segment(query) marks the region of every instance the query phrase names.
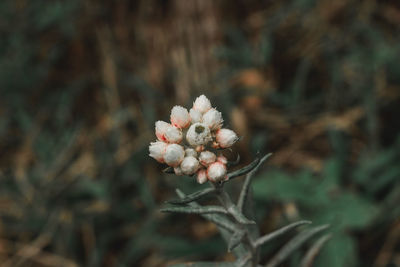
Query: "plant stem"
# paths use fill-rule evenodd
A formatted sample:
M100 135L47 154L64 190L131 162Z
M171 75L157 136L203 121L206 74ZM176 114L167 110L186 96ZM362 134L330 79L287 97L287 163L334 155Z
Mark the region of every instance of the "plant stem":
M256 267L258 266L259 256L259 250L252 238L250 232L248 228L249 226L240 222L237 220L235 220L235 223L238 227L239 228L246 232L245 233L243 241L242 241L244 245L248 247L248 248L251 253L251 259L252 267ZM223 186L225 184L221 183L219 184L211 183L216 190L216 193L217 197L222 205L230 214L232 210L240 211L238 209L238 208L231 199L229 195L225 190ZM235 218L235 216L231 217Z

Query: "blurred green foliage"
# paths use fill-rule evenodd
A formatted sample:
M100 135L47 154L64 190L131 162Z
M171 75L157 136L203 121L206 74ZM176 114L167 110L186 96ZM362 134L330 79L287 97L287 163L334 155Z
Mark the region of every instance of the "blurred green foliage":
M195 96L204 92L223 113L228 125L246 134L237 148L246 164L256 151L274 152L274 157L254 186L260 222L266 233L291 220L283 207L289 203L294 205L300 219L311 219L316 224L331 223L333 236L317 259L317 266L394 266L399 264L398 240L393 234L399 225L400 179L400 105L400 50L399 41L400 9L396 1L312 1L296 0L278 1L204 1L186 5L184 1L48 1L2 0L0 4L0 241L0 261L7 266L164 266L169 263L191 260L211 260L231 259L215 227L196 217L183 215L165 216L156 211L161 203L172 196L176 186L189 193L200 188L192 180L162 175L161 168L147 156L147 144L154 139L153 124L156 119L168 120L169 109L176 104L189 105ZM186 81L198 80L206 70L212 71L210 79L191 88ZM214 54L201 50L203 44L213 42ZM197 37L204 42L197 48L189 37ZM189 33L184 30L190 26L200 25ZM216 32L215 38L206 38L210 32ZM272 253L281 244L268 248ZM217 28L206 29L214 21ZM180 50L186 55L181 59Z

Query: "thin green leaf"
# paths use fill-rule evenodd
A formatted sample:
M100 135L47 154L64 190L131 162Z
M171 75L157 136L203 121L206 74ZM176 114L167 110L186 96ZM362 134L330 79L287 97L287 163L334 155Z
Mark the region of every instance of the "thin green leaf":
M243 212L243 208L247 199L248 194L251 182L254 175L259 168L272 154L273 153L268 153L270 154L265 155L257 164L247 175L240 194L237 205L240 212Z
M272 232L259 238L255 243L256 246L260 246L282 235L299 226L306 224L310 224L313 222L302 220L304 221L299 221L288 225Z
M236 263L236 267L245 267L251 259L251 257L252 257L250 253L248 253L248 254L240 258Z
M204 206L198 207L186 206L182 207L168 207L160 209L161 212L183 213L194 214L203 214L218 213L227 214L227 212L223 207L217 206Z
M168 201L166 202L170 204L180 205L190 203L190 202L198 200L206 196L215 192L215 189L213 188L208 188L201 190L191 194L187 195L184 197L180 199Z
M319 238L311 247L307 252L303 258L301 262L301 267L311 267L314 261L315 257L316 257L323 246L332 236L330 233Z
M232 250L240 244L245 234L245 231L238 231L234 232L229 241L228 248L228 252L232 251Z
M233 216L236 221L242 224L256 224L256 222L248 219L238 210L236 206L231 206L228 210L229 214Z
M313 236L318 233L328 228L330 226L328 225L321 225L323 226L316 227L311 229L307 231L302 232L297 235L281 248L277 254L264 266L269 267L273 267L277 266L281 263L293 252L297 249L305 242Z
M246 166L240 169L227 174L228 178L228 180L230 180L237 177L241 176L248 173L249 172L259 163L260 159L260 158L257 157L253 162Z

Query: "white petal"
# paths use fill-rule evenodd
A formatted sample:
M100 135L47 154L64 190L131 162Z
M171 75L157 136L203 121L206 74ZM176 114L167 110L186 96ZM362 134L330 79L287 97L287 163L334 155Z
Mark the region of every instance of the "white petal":
M191 125L186 135L186 138L189 144L193 146L205 145L206 144L212 140L210 129L204 124L200 123L196 123Z
M207 169L207 175L209 180L213 182L218 182L223 180L227 177L225 177L226 173L226 166L223 164L219 162L213 162Z
M202 113L204 113L208 111L211 107L211 103L209 99L204 95L200 95L202 96L197 97L193 104L193 109L200 111Z
M212 163L216 161L216 155L213 153L209 151L204 151L200 153L199 159L200 163L206 167L207 167Z
M185 128L189 126L191 119L189 114L186 108L179 106L174 106L171 111L170 119L172 124L173 125L179 128Z
M183 147L177 144L169 144L166 148L164 156L164 159L165 163L169 165L169 166L176 167L181 163L184 157L184 151Z
M150 146L149 147L149 156L152 157L158 161L162 163L164 163L164 159L163 158L166 150L167 144L163 142L159 141L155 141L157 142L151 142Z
M221 148L227 148L232 146L238 139L238 137L235 132L229 129L221 129L217 131L216 136L216 140Z
M198 160L194 157L190 156L186 157L185 157L181 163L180 167L183 173L187 175L191 175L195 173L198 169L199 168L199 164Z
M215 130L220 129L223 123L222 115L220 111L219 113L216 109L212 108L203 115L203 123L207 125L211 130Z
M202 121L202 116L203 116L201 112L192 108L189 113L191 118L191 123L203 122Z

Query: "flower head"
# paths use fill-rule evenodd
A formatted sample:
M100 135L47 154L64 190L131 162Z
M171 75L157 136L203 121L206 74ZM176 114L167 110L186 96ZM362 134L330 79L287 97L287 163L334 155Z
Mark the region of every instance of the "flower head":
M191 110L190 108L189 114L191 118L191 122L194 123L201 122L203 121L203 117L202 113L198 110L192 108Z
M170 144L168 145L167 146L164 155L164 162L170 166L172 167L176 167L180 165L180 164L184 158L184 150L182 146L177 144Z
M209 110L203 115L203 123L207 125L211 130L216 130L221 128L223 123L222 115L221 112L217 111L217 110L213 108Z
M158 140L162 141L166 141L166 139L165 134L168 128L172 126L168 123L163 121L157 121L155 124L155 132L158 139Z
M199 170L198 170L196 179L199 184L202 184L206 182L207 180L207 171L205 169L201 169Z
M228 148L230 147L239 139L235 132L229 129L226 129L222 128L224 129L219 129L216 133L216 140L220 147L223 148Z
M199 162L196 158L192 156L189 156L184 158L180 166L181 169L183 173L187 175L191 175L195 173L198 170L199 166Z
M212 140L210 130L205 124L201 123L196 123L191 125L186 135L186 138L189 144L193 146L205 145L206 144Z
M199 160L202 165L206 167L208 167L211 163L215 162L216 158L216 155L213 153L209 151L204 151L200 153Z
M182 132L180 129L174 126L170 125L171 126L167 128L164 135L167 142L172 143L180 143L183 137Z
M200 95L202 96L197 97L193 104L193 109L197 110L202 113L204 113L208 111L211 107L211 103L209 99L204 95Z
M159 141L155 141L157 142L151 142L149 148L149 155L158 161L162 163L164 163L164 155L166 150L167 144L163 142Z
M197 153L196 150L195 150L192 148L186 148L185 151L185 155L186 157L189 156L197 157Z
M171 113L170 117L172 125L173 125L179 128L185 128L189 126L191 119L189 114L186 108L179 106L174 106L171 111Z
M207 175L208 179L212 182L218 182L222 181L226 179L226 165L219 162L215 162L208 166L207 171Z

